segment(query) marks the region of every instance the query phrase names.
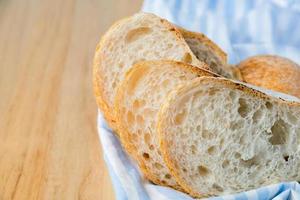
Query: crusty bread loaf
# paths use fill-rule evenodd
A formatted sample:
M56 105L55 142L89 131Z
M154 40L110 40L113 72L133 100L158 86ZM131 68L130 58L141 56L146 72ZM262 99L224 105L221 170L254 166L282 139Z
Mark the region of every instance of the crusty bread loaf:
M210 68L213 72L218 74L227 78L241 80L239 72L236 67L231 66L227 62L227 55L222 49L206 36L202 33L195 32L189 31L179 27L179 31L183 36L185 40L194 54L199 60L204 62L208 64Z
M203 77L186 83L172 92L160 110L158 129L163 156L172 174L181 186L193 196L198 197L203 197L228 194L254 189L266 185L283 181L300 181L300 103L285 101L281 99L269 96L248 87L223 78Z
M115 100L115 106L119 132L122 143L125 148L138 163L145 176L150 180L157 184L170 186L179 189L179 186L170 174L164 163L159 149L159 145L156 132L157 116L161 104L165 99L168 93L179 84L200 76L214 76L209 72L180 62L170 61L145 61L135 64L129 71L124 80L120 83Z
M257 56L251 57L245 60L238 64L238 68L240 71L244 81L251 84L266 88L272 90L300 97L300 66L295 63L289 59L277 56L269 55L261 55Z
M94 85L96 98L98 105L104 114L104 116L111 127L115 129L116 128L113 109L113 104L117 86L118 86L120 81L123 80L126 71L136 62L146 60L152 60L169 59L189 63L199 67L209 69L207 65L197 59L188 46L176 27L167 21L149 13L139 13L122 20L113 25L102 38L96 49L94 61Z

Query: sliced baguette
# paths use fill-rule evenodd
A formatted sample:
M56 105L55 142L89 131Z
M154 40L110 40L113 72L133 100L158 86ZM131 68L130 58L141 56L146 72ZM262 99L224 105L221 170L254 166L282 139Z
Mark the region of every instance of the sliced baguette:
M96 98L98 105L102 111L107 121L112 128L116 129L115 119L113 105L117 87L125 75L125 72L134 64L139 61L148 60L170 59L172 60L181 61L192 64L201 68L210 69L207 65L199 61L192 52L177 28L167 21L149 13L139 13L122 20L113 25L102 38L96 49L94 60L94 85Z
M238 64L238 67L245 82L272 90L300 97L300 66L292 61L286 58L278 56L270 55L260 55L258 56L254 56L247 59Z
M127 151L138 163L145 176L154 183L180 189L178 185L163 162L159 148L159 144L156 131L157 115L162 102L163 102L169 92L178 85L186 81L202 76L216 76L209 72L190 65L179 62L171 61L146 61L135 64L129 71L124 80L120 83L115 101L115 106L119 132L122 143Z
M181 186L193 196L198 197L204 197L236 193L283 181L300 181L300 102L289 102L278 98L272 97L243 85L221 78L203 77L189 82L172 92L160 111L158 129L163 156L172 174Z
M194 54L198 59L199 60L204 62L209 65L210 68L213 72L218 74L227 78L241 80L241 77L239 72L237 68L228 64L227 61L227 54L216 44L206 36L202 33L195 32L189 31L179 27L179 31L183 36L186 42L187 43Z

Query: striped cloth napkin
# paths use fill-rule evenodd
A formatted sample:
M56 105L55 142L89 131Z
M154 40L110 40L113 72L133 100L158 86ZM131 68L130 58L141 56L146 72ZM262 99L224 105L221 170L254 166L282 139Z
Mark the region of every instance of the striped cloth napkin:
M229 54L229 62L233 64L237 63L243 59L252 55L265 53L281 55L300 63L300 1L290 0L270 0L268 1L260 0L183 0L145 0L143 6L142 10L146 12L150 12L165 18L174 23L187 29L204 33L224 49ZM121 200L193 200L190 196L170 188L154 185L142 178L141 174L135 164L127 155L123 150L117 138L107 125L99 111L98 120L98 131L103 150L104 158L108 167L116 195L116 199ZM237 194L219 197L208 198L211 200L300 200L300 185L296 182L290 182L288 183L281 183Z

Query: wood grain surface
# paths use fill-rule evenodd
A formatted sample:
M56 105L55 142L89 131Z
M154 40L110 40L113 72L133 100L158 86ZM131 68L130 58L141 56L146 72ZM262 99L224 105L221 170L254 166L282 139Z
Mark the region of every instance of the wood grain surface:
M114 21L122 17L130 15L139 10L142 3L140 0L0 0L0 200L15 199L25 200L40 199L62 200L69 199L115 199L111 183L102 155L96 128L96 118L97 110L92 90L92 74L91 65L95 47L100 37Z

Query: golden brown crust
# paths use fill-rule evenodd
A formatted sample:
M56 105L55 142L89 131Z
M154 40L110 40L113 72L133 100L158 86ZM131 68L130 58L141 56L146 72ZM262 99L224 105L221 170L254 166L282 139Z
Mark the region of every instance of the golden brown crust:
M117 126L116 120L114 118L110 113L106 103L103 100L102 93L99 91L102 91L101 84L100 86L99 81L97 77L97 74L94 74L93 83L94 90L94 94L96 99L96 102L98 106L103 113L103 115L105 119L108 124L112 129L117 136L119 136Z
M300 98L300 66L288 59L282 57L270 55L261 55L257 56L251 57L245 60L238 64L238 68L240 71L244 81L251 84L261 87L280 92L292 95Z
M220 57L222 61L225 65L227 62L227 54L216 44L206 36L202 33L189 31L183 28L179 27L178 28L180 32L183 36L185 38L193 38L198 40L201 41L199 42L204 44L208 47L214 52L218 55L219 59Z
M200 77L201 76L211 76L218 77L218 75L214 74L209 71L180 62L173 61L167 60L163 60L161 61L143 61L135 64L127 73L124 80L121 83L118 88L117 94L115 100L114 106L116 110L117 116L116 114L118 124L121 141L122 144L126 150L138 163L140 167L146 178L147 178L156 184L167 186L170 186L164 183L159 179L158 179L156 175L152 173L151 169L147 168L147 166L144 161L137 153L137 148L132 141L131 134L127 128L123 120L125 114L121 107L121 104L125 98L125 91L127 91L128 82L133 78L131 77L136 77L137 72L139 76L141 71L146 71L154 65L162 65L160 66L166 65L171 66L175 68L181 68L192 72L196 74ZM174 188L178 190L183 191L179 185L170 185Z
M183 28L179 27L177 27L185 39L193 39L198 40L200 44L204 44L206 47L210 49L210 51L214 52L215 56L217 56L222 64L222 66L220 66L224 71L224 72L228 73L227 79L228 78L232 78L236 80L243 81L241 74L238 68L233 65L228 64L227 61L227 54L216 44L206 36L202 33L189 31Z
M290 106L300 106L300 102L292 102L270 96L263 93L254 89L248 87L242 84L234 82L224 78L209 77L201 77L191 81L187 84L179 86L178 88L171 93L169 95L163 106L161 108L159 114L159 120L157 127L159 138L161 151L166 164L170 170L172 175L185 191L194 197L201 198L206 197L197 191L194 191L191 186L187 183L185 181L181 176L179 170L180 169L173 160L168 149L170 145L166 139L172 137L172 135L164 130L167 123L166 123L168 116L168 109L170 105L174 105L178 98L178 97L195 88L201 88L201 85L208 83L216 83L225 87L240 90L254 97L258 97L263 99L266 101L271 101L276 102L280 104L287 104Z
M98 107L102 112L104 117L110 128L112 128L112 129L117 136L119 136L118 132L117 127L116 121L113 115L111 114L110 109L107 104L104 100L103 93L100 91L104 91L103 90L102 84L100 84L100 80L98 76L98 74L95 69L95 66L94 68L93 79L93 83L94 93Z
M101 65L102 56L100 52L100 51L106 40L110 32L111 32L118 26L129 19L130 19L130 17L126 17L122 19L115 22L110 28L102 37L96 47L95 52L93 63L93 83L94 93L98 107L102 112L105 119L116 135L119 136L117 129L117 126L116 121L114 115L112 115L111 110L108 105L105 99L104 95L102 91L104 91L102 81L103 83L103 79L101 76L102 73L98 73L99 65Z
M172 24L168 21L164 19L161 19L161 21L165 26L169 28L169 31L173 32L177 37L179 41L184 41L182 42L186 43L185 40L185 39L183 35L184 34L183 29ZM200 65L196 67L198 67L206 70L211 70L209 66L205 63L197 59L196 57L197 56L193 55L194 59L196 59L199 61ZM190 62L186 62L187 64L191 64ZM188 46L187 43L186 46ZM188 30L187 32L189 32ZM191 31L190 33L192 33Z

